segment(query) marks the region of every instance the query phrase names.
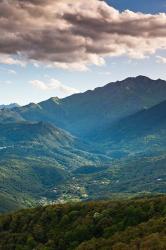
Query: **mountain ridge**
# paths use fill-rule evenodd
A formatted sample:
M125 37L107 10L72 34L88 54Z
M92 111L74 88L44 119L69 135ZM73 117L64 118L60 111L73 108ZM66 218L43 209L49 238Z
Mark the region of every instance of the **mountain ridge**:
M92 91L87 91L83 93L75 94L65 98L61 99L54 97L36 104L30 104L22 107L14 108L13 111L20 115L24 120L47 121L58 127L62 128L77 136L86 137L90 137L92 131L98 133L102 127L106 127L126 116L131 115L145 108L152 107L165 100L166 100L166 81L162 80L152 80L146 77L140 76L135 78L131 77L124 80L108 84L103 87L99 87Z

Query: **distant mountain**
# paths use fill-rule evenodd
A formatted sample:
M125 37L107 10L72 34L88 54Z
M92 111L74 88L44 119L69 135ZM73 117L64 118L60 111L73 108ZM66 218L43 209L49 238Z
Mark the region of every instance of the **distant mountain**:
M89 137L94 135L104 128L108 128L112 123L137 112L145 108L149 108L165 100L166 100L166 81L160 80L152 80L143 76L139 76L135 78L128 78L122 81L111 83L103 87L97 88L95 90L73 95L63 99L53 98L38 104L30 104L26 106L15 109L15 112L21 116L24 119L36 121L47 121L78 136Z
M19 107L19 104L15 103L12 103L8 105L0 105L0 109L11 109L17 107Z

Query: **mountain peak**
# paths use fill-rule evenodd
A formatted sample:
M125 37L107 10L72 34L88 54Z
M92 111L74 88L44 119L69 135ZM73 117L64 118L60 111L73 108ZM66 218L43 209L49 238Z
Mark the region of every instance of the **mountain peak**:
M56 96L57 97L51 97L49 100L56 103L59 103L60 98Z
M123 82L134 81L139 81L137 80L142 81L152 81L154 80L146 76L140 75L139 75L135 77L129 77L121 81ZM119 82L121 82L120 80Z
M139 76L135 77L135 79L146 80L152 80L152 79L146 76L141 75L137 75Z

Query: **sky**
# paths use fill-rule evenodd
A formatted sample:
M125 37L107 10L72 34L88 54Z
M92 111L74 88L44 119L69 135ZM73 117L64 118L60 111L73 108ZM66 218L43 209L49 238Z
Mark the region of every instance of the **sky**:
M128 9L135 12L152 13L154 14L162 12L166 12L166 1L164 0L140 0L136 1L132 0L108 0L107 3L119 10L122 11Z
M123 79L131 76L144 75L154 79L160 78L166 80L166 0L141 0L137 1L129 0L109 0L105 2L97 0L56 0L58 1L50 0L46 1L42 0L1 0L0 6L0 104L7 104L15 102L24 105L31 102L36 103L54 96L62 98L77 92L81 92L101 86L114 81Z

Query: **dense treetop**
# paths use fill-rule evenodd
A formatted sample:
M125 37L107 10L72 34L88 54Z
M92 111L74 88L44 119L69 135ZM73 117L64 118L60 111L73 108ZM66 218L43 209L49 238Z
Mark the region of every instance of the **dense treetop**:
M22 210L12 214L7 214L0 217L0 227L1 231L0 250L7 250L56 250L74 249L81 250L96 250L100 249L105 250L138 250L166 250L166 196L159 196L157 197L149 197L133 199L112 201L102 201L78 203L40 207L33 209Z

